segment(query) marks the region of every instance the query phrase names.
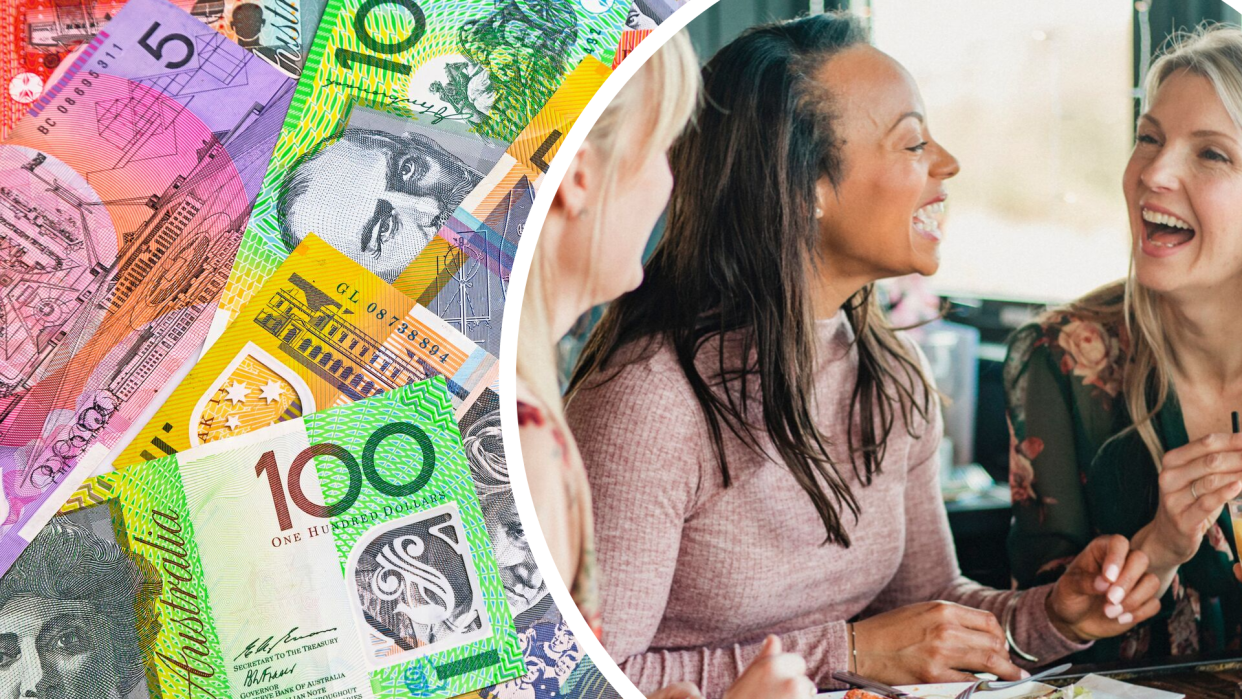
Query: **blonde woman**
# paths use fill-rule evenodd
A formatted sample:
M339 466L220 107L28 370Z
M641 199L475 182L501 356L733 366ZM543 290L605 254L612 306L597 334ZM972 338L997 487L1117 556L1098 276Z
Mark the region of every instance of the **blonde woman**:
M541 528L560 573L583 614L598 636L607 620L600 617L590 494L580 456L565 422L557 375L556 344L583 312L638 286L643 277L642 250L670 195L673 183L666 152L691 117L699 87L698 63L686 35L678 34L649 60L606 109L575 156L551 206L534 257L523 304L517 368L519 433L523 459ZM779 639L768 638L761 652L725 696L782 699L810 696L815 692L799 656L782 652ZM664 698L700 696L695 685L679 681L652 694Z
M1242 435L1230 435L1230 412L1242 409L1242 169L1242 30L1218 28L1187 37L1154 62L1146 82L1146 105L1137 125L1136 142L1123 182L1133 242L1130 276L1051 313L1014 336L1005 370L1011 425L1011 486L1016 509L1009 550L1016 579L1024 588L1058 578L1067 562L1098 534L1122 534L1147 555L1161 584L1162 612L1119 638L1099 641L1079 659L1103 661L1240 649L1242 645L1242 588L1232 572L1237 559L1222 506L1242 491Z

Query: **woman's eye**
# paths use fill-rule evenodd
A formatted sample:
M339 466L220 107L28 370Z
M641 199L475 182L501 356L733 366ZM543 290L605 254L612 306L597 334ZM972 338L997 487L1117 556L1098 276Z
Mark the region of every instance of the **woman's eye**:
M1219 151L1212 149L1207 149L1203 151L1202 156L1204 159L1216 162L1227 163L1231 162L1229 158Z
M5 667L17 660L20 655L20 647L16 637L11 634L0 635L0 667Z
M73 654L79 653L88 649L89 645L88 639L85 633L78 629L72 629L63 632L56 637L55 644L55 648L60 651Z
M1154 137L1149 134L1139 134L1136 139L1137 142L1142 144L1149 145L1157 145L1158 143L1155 137Z
M928 144L925 140L916 145L905 149L911 152L919 153L923 152L925 148Z

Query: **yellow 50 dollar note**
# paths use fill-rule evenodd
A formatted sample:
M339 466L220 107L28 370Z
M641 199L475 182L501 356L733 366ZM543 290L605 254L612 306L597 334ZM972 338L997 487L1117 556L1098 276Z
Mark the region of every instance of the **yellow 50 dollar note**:
M247 433L320 410L360 400L435 376L445 377L455 410L462 413L495 379L495 359L426 309L312 234L299 245L250 302L115 462L118 467L155 459L201 445Z

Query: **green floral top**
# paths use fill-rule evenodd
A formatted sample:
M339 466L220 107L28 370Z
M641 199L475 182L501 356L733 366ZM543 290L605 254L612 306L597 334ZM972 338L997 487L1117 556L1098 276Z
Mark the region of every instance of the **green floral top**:
M1026 588L1055 580L1075 556L1097 535L1118 534L1131 537L1154 518L1158 501L1158 470L1133 425L1122 395L1122 371L1129 354L1129 339L1123 323L1098 323L1066 312L1020 329L1011 340L1004 371L1010 430L1010 478L1014 519L1007 545L1016 586ZM1117 638L1100 641L1072 658L1078 662L1099 662L1242 650L1242 589L1231 569L1236 556L1226 511L1208 533L1198 553L1179 570L1157 616ZM1166 451L1185 445L1189 440L1175 395L1155 417L1155 429Z

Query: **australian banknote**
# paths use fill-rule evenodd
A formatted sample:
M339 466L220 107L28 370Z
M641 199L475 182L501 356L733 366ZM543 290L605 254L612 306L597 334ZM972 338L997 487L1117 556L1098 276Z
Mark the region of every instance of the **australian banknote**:
M626 32L652 30L658 26L683 4L685 0L630 0L629 8L625 23Z
M525 672L521 677L479 690L476 694L483 699L528 699L532 697L558 697L566 699L614 699L619 696L592 662L575 638L548 592L541 572L535 563L515 504L504 452L497 394L489 389L457 420L465 451L517 630L525 664Z
M626 7L596 0L550 0L528 4L514 0L463 0L421 5L414 0L332 0L328 5L241 248L212 338L216 338L302 236L313 231L390 282L400 277L474 187L492 191L488 171L470 165L479 161L464 141L429 138L415 140L350 133L351 112L362 107L398 115L419 124L462 129L478 136L481 147L539 139L526 152L550 157L552 147L538 148L557 129L546 124L529 130L559 86L576 76L591 82L615 50ZM307 210L308 193L333 186L338 210L318 216ZM349 179L334 175L328 164L349 154ZM405 167L411 159L432 162L435 168ZM482 220L490 211L468 211ZM527 167L519 153L513 160ZM583 60L592 68L578 69Z
M52 82L76 49L91 40L104 25L120 12L126 0L10 0L0 14L0 139L5 138L15 123ZM296 77L305 61L326 0L171 0L174 4L291 76Z
M98 34L0 147L0 301L3 354L0 359L0 571L6 569L64 499L153 406L153 398L200 350L292 93L293 81L165 0L131 0Z
M439 238L448 245L427 247L396 283L404 291L415 295L430 309L493 354L499 354L501 328L510 270L537 188L563 137L611 71L593 59L587 59L574 71L510 147L507 158L494 169L487 182L476 189L439 230ZM427 269L435 269L435 274L424 274Z
M55 666L62 697L108 697L450 697L520 675L524 665L443 379L435 379L88 480L0 581L0 633L24 641L76 630L80 646L70 667ZM5 690L33 691L52 659L39 657L0 674Z
M113 459L117 468L162 457L200 445L234 437L320 410L354 402L435 376L445 377L454 409L462 412L497 379L495 359L426 309L312 234L296 248L220 339L211 346L124 451Z
M537 687L575 697L613 696L612 690L586 658L552 602L530 549L513 497L505 459L497 395L491 387L494 361L443 321L313 235L301 243L163 405L144 430L116 460L117 465L157 459L205 443L226 440L330 406L337 406L390 390L418 377L438 374L444 375L505 594L516 622L526 667L523 676L481 690L483 696L496 699L526 697Z
M209 345L224 331L240 309L236 304L251 297L277 266L307 233L312 232L431 310L493 355L498 352L500 324L510 267L536 187L565 134L611 70L589 57L566 80L531 123L500 153L501 142L477 136L459 123L435 124L424 118L402 118L356 106L343 136L327 142L297 168L278 196L277 212L266 224L277 227L266 234L263 222L253 222L234 269L213 326ZM425 182L390 187L385 183L412 178L416 172ZM408 173L404 179L390 174L392 168ZM311 190L323 190L324 198L309 197Z

